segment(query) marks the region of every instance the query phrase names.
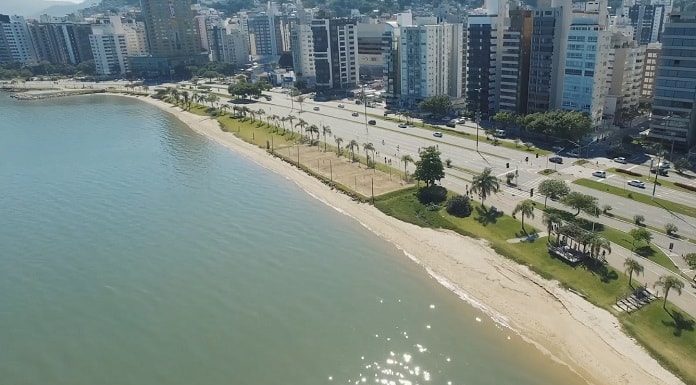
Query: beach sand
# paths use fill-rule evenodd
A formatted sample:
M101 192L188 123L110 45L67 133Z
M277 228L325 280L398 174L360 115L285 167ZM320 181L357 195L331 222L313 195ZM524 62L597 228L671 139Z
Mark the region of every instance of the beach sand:
M403 222L388 216L369 204L360 204L289 164L271 156L263 150L222 131L215 119L194 115L164 102L150 98L136 98L172 114L194 130L260 165L289 179L315 198L359 222L365 227L402 250L410 258L421 265L434 277L465 300L485 311L494 319L512 329L552 358L566 365L591 384L638 384L642 385L663 384L684 384L681 380L665 369L640 346L622 331L618 320L610 313L591 304L575 294L559 286L557 282L544 279L527 268L497 254L484 241L470 238L448 231L423 228Z

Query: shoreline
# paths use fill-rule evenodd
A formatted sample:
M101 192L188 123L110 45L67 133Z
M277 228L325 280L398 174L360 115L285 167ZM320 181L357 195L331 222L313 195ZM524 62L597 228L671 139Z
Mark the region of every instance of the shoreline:
M193 130L294 183L309 195L339 212L355 220L364 227L403 252L407 258L421 266L439 283L469 304L485 313L500 325L509 328L550 358L566 366L590 384L684 384L681 380L665 369L631 338L624 333L616 317L563 288L555 281L546 280L527 268L494 252L485 241L465 237L449 231L423 228L400 221L383 213L373 206L355 202L348 196L330 188L314 177L221 129L217 120L183 111L177 107L152 98L106 93L110 95L138 99L172 115ZM460 250L467 250L466 256Z

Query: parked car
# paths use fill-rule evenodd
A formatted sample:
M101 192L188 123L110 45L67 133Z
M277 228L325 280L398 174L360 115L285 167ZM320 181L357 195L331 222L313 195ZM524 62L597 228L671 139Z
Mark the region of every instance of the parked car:
M372 125L376 125L376 121L374 120L370 120L369 119L368 124Z
M465 119L467 118L460 118L459 120L458 118L457 124L465 124L467 120Z
M433 135L435 137L439 137L439 138L443 137L443 134L440 132L434 132Z
M553 163L562 164L563 162L563 158L559 156L554 156L549 158L549 161Z
M615 162L623 164L626 164L627 162L626 158L622 157L617 157L613 159Z
M403 124L399 124L398 127L401 128L407 128L407 125L402 123Z
M671 166L669 162L667 161L661 161L658 167L661 169L665 169L665 170L670 168Z
M593 176L601 178L606 178L606 171L605 171L597 170L599 171L594 171L592 174Z
M359 115L359 113L357 112L353 112L351 115L354 117L358 117Z
M321 109L317 106L316 106L312 109L315 111L319 111Z
M641 188L645 188L645 183L639 180L630 180L627 184L634 187Z
M506 135L506 131L501 129L497 129L496 131L495 129L494 135L495 137L504 138Z
M451 122L447 122L446 125L447 127L451 128L455 128L456 126L455 122L449 121Z
M345 107L344 104L338 104L338 106L336 107L340 108L344 108Z

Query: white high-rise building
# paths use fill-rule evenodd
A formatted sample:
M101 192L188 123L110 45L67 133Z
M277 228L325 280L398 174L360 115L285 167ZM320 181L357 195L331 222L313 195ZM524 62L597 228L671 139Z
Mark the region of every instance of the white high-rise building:
M608 56L608 63L606 77L607 89L604 110L604 116L613 117L616 123L623 121L638 109L645 61L646 46L637 43L631 34L625 34L612 28L611 44Z
M128 44L125 32L119 16L112 16L108 18L100 20L100 23L92 25L92 33L89 37L90 44L94 58L97 75L105 76L125 75L129 69L129 64L127 59L128 53Z
M311 25L300 19L299 22L292 24L290 37L293 59L293 68L297 79L305 81L308 85L313 86L316 80L316 76L314 64L314 45Z
M233 64L238 67L249 64L250 54L249 39L247 34L243 31L231 25L223 23L219 25L213 26L207 31L209 46L207 49L210 55L211 61L218 61Z
M34 48L26 21L23 17L19 16L0 15L0 63L14 62L25 63L33 63L37 61L37 55Z
M400 81L400 90L399 95L401 104L411 106L426 98L439 95L447 95L453 98L460 98L462 94L462 63L463 57L462 24L455 24L444 23L440 24L414 25L401 27L398 43L398 58Z
M126 37L128 56L146 56L149 54L145 25L143 22L132 20L128 20L123 25L123 31Z

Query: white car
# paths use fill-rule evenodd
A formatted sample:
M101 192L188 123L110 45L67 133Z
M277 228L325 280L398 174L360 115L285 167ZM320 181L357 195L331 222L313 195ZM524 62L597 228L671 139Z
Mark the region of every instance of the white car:
M614 161L618 163L625 164L627 163L626 158L622 157L617 157L613 159Z
M630 180L628 183L628 185L639 188L645 188L645 183L639 180Z
M599 171L594 171L592 174L593 176L601 178L606 178L606 171L605 171L597 170Z
M439 138L443 137L443 134L440 132L434 132L433 135L435 137L439 137Z
M336 107L340 108L344 108L345 107L344 104L338 104L338 106Z
M313 109L314 111L318 111L321 109L318 107L314 107Z
M661 169L669 169L671 166L669 162L667 161L663 161L657 166Z

